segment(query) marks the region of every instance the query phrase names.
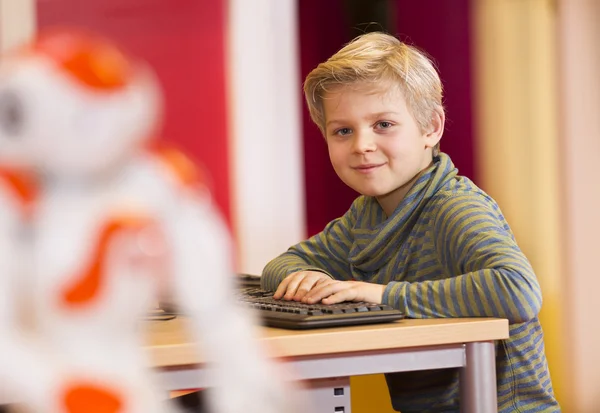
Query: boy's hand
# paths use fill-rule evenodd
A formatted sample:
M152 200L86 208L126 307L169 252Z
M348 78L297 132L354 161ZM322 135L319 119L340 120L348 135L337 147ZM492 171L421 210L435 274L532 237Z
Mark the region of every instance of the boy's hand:
M381 304L386 285L354 281L341 281L329 279L328 281L321 282L308 292L301 301L308 304L312 304L320 302L324 304L334 304L346 301L361 301L378 304Z
M331 277L324 273L316 271L300 271L289 275L280 283L272 298L279 299L301 301L311 289L320 284L327 281L333 281Z

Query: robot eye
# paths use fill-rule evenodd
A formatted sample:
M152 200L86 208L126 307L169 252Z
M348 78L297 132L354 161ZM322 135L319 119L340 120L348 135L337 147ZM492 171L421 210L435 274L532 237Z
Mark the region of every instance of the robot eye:
M9 136L16 137L22 129L24 121L24 113L22 101L17 94L11 91L0 92L0 129Z

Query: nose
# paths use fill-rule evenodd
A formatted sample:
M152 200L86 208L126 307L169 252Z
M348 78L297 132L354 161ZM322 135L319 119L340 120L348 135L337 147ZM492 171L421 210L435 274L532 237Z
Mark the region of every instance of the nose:
M353 143L353 151L356 153L361 154L375 151L377 147L375 137L372 133L366 132L355 132Z

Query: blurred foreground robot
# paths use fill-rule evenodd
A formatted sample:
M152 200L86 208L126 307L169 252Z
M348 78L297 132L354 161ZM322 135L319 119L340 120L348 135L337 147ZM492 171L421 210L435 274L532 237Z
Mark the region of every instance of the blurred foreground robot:
M161 401L141 349L143 342L142 319L155 302L168 294L190 318L191 331L214 368L210 370L215 385L207 393L214 413L287 413L300 411L297 399L275 363L254 338L253 318L235 304L230 239L225 225L212 204L209 193L197 168L182 153L149 144L157 134L161 111L161 95L155 77L146 65L129 57L108 40L92 34L69 30L57 30L40 35L32 44L3 56L0 66L0 283L0 380L30 411L56 413L149 413L170 411L174 408Z

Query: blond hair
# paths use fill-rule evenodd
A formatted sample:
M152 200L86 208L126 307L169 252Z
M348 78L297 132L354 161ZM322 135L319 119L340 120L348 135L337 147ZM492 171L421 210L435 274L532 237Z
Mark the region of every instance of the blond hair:
M325 124L323 104L324 95L333 88L361 82L377 84L387 82L398 86L402 92L409 108L423 134L429 129L436 110L443 109L441 80L433 63L427 55L416 47L402 42L393 36L378 31L359 36L345 46L326 61L320 64L307 75L304 84L304 92L311 118L325 136ZM434 157L439 153L439 142L433 150Z

